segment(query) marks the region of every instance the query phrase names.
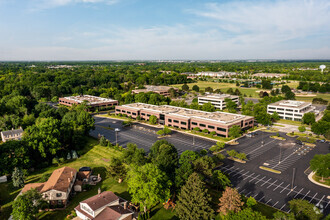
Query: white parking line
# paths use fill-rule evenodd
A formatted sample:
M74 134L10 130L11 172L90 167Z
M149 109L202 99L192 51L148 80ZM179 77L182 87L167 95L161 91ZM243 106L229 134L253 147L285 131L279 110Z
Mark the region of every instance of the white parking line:
M238 187L240 186L236 187L237 191L240 187Z
M272 206L275 207L276 205L279 201L278 201Z
M263 178L258 180L255 184L256 184L261 181L265 178L267 177L265 175Z
M242 170L232 176L233 177L239 174L245 170L243 168Z
M306 195L302 198L303 201L305 197L309 194L310 190L306 193L308 194L304 194Z
M256 173L252 173L252 174L242 179L244 180L248 178L249 178L255 174Z
M283 188L281 192L279 193L282 193L286 188L287 190L287 187L291 184L289 184L284 188Z
M245 172L247 173L242 174L243 176L250 172L250 171Z
M325 207L324 209L328 208L326 207L330 204L330 200Z
M296 196L299 195L304 188L302 188L294 197L294 198L298 197Z
M253 152L269 144L275 141L276 140L273 140L265 144L260 146L261 147L256 148L252 151L248 153L247 154L247 155L251 155Z
M246 196L246 197L250 195L252 192L250 192L244 196Z
M283 181L280 185L276 185L278 186L272 191L274 191L284 183Z
M247 189L243 189L241 192L238 193L241 194Z
M237 168L234 170L229 172L228 175L230 175L232 173L237 171L238 170L240 169L238 168Z
M279 209L282 210L283 210L283 209L286 204L285 204Z
M258 200L259 202L266 196L264 196Z
M272 179L271 177L270 179L265 182L260 186L262 186Z
M259 195L260 192L257 193L257 194L252 197L255 198Z
M269 199L265 204L269 204L267 203L269 202L273 199Z
M250 182L254 180L255 179L260 176L260 174L250 180L248 181Z
M288 195L297 187L295 186L292 190L291 189L287 195Z
M316 206L319 206L321 202L325 196L324 194L323 196L317 204Z
M269 188L276 182L278 181L276 180L266 188Z
M315 197L318 193L317 192L309 202L311 202Z

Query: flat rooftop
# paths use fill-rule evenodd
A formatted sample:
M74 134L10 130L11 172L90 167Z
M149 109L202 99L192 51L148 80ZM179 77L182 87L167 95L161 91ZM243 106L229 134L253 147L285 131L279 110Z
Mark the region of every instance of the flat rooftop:
M136 89L133 91L142 91L140 92L144 91L149 92L157 91L166 92L170 89L174 87L166 86L159 86L147 85L143 86L146 88L144 89ZM175 87L174 89L176 89Z
M65 99L74 101L80 104L81 103L85 101L88 101L88 104L98 104L107 102L111 102L116 101L116 100L108 98L103 98L95 96L87 95L81 95L79 96L74 96L64 97Z
M211 95L201 96L197 98L201 98L214 99L223 100L227 98L231 99L236 98L238 98L238 96L231 95L227 94L213 94Z
M208 112L197 110L166 105L163 105L159 106L142 103L133 103L131 104L123 105L123 107L127 107L132 108L138 110L149 110L164 114L165 114L182 117L185 118L193 118L205 120L227 124L228 124L240 121L240 120L253 118L254 117L237 114L221 112Z
M284 107L299 108L299 109L302 108L306 107L310 105L310 103L301 101L287 100L283 100L279 101L268 105L280 107Z

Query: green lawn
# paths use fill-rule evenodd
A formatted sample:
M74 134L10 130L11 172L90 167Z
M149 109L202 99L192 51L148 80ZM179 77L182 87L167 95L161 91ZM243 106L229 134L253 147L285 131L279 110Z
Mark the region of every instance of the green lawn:
M291 125L302 126L302 123L299 121L295 121L289 120L282 119L278 120L275 124L278 123ZM306 127L308 127L308 125L303 125Z

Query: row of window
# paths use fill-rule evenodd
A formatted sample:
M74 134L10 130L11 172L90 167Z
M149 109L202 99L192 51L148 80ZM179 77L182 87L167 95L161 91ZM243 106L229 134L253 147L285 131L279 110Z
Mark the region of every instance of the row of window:
M183 121L179 122L178 120L173 120L174 123L179 123L183 125L187 125L187 123ZM168 122L172 122L172 119L168 119Z

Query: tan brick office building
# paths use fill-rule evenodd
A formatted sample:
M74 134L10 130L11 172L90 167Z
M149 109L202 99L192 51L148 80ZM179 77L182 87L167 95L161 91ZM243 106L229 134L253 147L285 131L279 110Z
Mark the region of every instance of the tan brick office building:
M244 115L221 112L208 112L184 108L166 105L159 106L141 103L133 103L129 104L120 106L116 106L116 114L124 114L131 117L135 119L139 116L144 120L149 120L150 115L154 115L158 118L158 123L161 124L178 128L187 130L191 130L198 126L202 130L206 129L210 131L210 132L215 131L218 136L228 137L229 129L231 127L234 125L238 125L243 130L253 127L254 123L254 118L250 116L244 116Z
M98 109L103 108L110 108L114 106L118 105L118 102L119 101L108 98L103 98L95 96L87 95L82 95L78 96L72 96L59 98L59 104L65 105L67 106L71 106L75 104L77 105L82 103L85 101L90 110Z

